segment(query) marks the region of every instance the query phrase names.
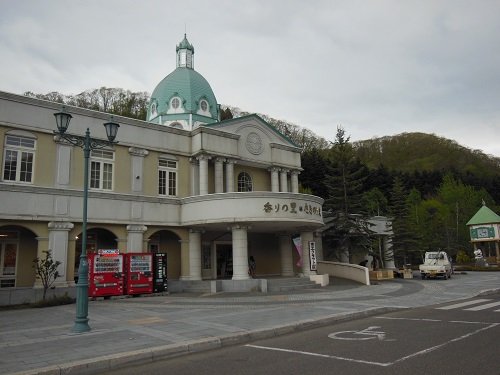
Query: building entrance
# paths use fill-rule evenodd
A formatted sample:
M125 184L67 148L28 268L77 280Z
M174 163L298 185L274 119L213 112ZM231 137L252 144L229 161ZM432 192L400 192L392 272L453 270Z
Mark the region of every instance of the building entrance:
M217 279L223 279L232 278L233 272L232 246L231 244L230 244L217 244L216 247L217 271Z

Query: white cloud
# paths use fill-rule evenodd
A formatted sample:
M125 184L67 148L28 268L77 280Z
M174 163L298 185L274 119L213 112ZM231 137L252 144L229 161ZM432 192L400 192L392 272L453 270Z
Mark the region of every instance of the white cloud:
M0 2L0 90L21 93L28 90L43 93L54 91L71 94L102 86L152 92L157 83L175 68L175 45L181 41L185 30L195 49L195 67L210 83L219 102L293 122L329 139L333 139L337 125L343 125L352 140L416 131L432 133L455 140L462 145L500 156L500 99L500 51L497 47L500 36L500 3L496 1L475 2L462 0L416 1L380 0L367 2L359 0L270 1L256 0L242 3L227 0L168 2L157 0L107 0L49 1L24 0Z

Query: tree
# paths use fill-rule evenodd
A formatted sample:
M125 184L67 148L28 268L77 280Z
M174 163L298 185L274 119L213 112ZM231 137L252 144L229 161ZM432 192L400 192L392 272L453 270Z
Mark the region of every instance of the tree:
M380 190L376 187L363 193L363 205L366 211L369 216L378 216L387 214L388 200Z
M35 270L37 277L41 280L43 287L43 299L45 302L47 290L52 286L55 281L59 276L58 267L61 263L60 261L54 261L51 254L50 250L46 251L42 251L46 254L44 260L38 257L33 260Z
M402 178L396 177L393 183L393 187L390 200L390 209L391 213L393 234L392 243L395 261L400 265L421 261L416 256L420 251L419 247L416 227L412 223L408 201L408 195L401 179Z
M355 156L354 150L349 142L350 138L345 135L345 130L338 126L335 140L329 152L329 163L325 180L325 185L329 196L325 199L324 212L330 227L323 233L329 248L326 253L327 257L340 259L343 255L348 255L369 249L371 244L370 236L372 232L369 228L368 218L362 204L362 192L363 184L368 172Z
M300 185L305 189L310 189L313 195L319 196L325 199L328 195L328 191L325 184L325 172L328 168L329 162L324 151L315 148L303 152L301 158L301 163L303 170L299 176Z

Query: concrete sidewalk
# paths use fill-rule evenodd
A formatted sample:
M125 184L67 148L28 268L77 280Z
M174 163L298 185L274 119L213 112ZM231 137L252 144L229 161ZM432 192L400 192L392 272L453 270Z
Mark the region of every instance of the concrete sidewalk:
M498 291L500 284L500 272L456 274L451 280L440 280L398 279L381 282L377 285L366 286L340 279L333 279L332 285L324 288L275 294L243 293L207 295L179 294L94 301L89 302L90 333L76 334L71 332L76 310L75 304L48 308L0 311L0 374L73 374L100 373L127 364L152 361L172 356L243 343L257 339L269 337L336 321L385 312L400 308L418 307L472 297L486 291Z

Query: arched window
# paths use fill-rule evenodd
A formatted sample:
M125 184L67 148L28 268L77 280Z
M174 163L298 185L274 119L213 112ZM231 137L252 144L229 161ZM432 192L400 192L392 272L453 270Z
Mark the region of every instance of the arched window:
M251 176L247 173L245 172L241 172L238 176L238 192L248 192L253 191L253 187L252 180Z

